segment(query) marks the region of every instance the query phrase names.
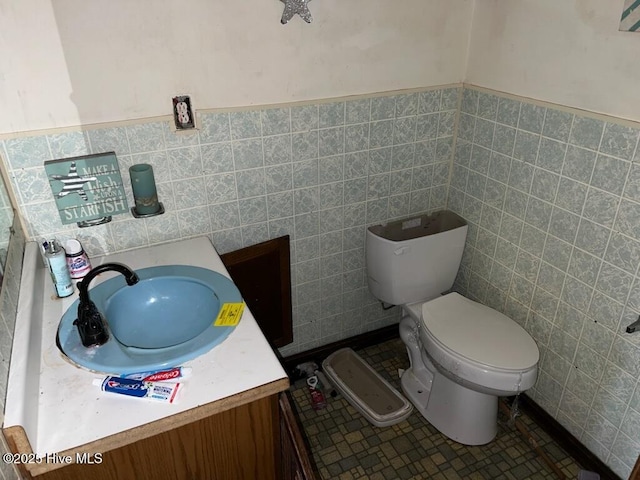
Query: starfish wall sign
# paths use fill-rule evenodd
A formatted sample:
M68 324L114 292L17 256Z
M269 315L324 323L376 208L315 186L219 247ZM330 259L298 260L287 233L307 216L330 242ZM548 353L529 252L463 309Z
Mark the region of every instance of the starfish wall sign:
M308 8L308 4L310 0L281 0L285 5L281 21L282 24L286 24L296 13L307 23L311 23L312 19L311 13Z

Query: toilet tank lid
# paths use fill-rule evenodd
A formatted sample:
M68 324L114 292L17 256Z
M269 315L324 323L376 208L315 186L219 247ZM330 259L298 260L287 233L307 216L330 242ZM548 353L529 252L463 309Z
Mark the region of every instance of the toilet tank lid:
M539 350L533 338L518 324L510 318L495 310L466 298L454 292L424 303L422 307L422 322L433 338L456 353L474 362L505 370L524 370L535 366L539 359Z

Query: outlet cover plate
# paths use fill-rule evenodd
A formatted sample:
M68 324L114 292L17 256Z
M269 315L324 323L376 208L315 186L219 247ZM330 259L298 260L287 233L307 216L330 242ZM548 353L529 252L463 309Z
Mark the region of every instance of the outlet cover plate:
M177 130L186 130L195 128L195 119L190 97L187 95L181 95L172 98L173 106L173 113L175 125Z

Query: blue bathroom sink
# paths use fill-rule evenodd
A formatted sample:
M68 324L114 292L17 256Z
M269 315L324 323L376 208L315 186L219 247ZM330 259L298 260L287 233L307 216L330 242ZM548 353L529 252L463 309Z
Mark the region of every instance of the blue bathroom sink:
M57 343L59 348L73 363L94 371L115 374L124 374L177 366L206 352L222 342L234 330L234 326L215 326L214 323L223 304L243 302L240 292L230 279L214 271L199 267L180 265L147 267L136 271L140 281L132 286L128 286L123 276L119 275L103 282L89 290L90 298L105 318L109 331L109 339L105 344L88 348L83 346L77 329L73 322L77 319L78 299L73 303L64 314L59 325Z

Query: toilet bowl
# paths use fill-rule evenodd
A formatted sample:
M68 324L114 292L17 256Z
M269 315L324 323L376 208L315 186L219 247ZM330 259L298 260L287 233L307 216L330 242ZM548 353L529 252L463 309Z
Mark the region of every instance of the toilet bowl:
M464 297L457 293L450 293L430 301L404 306L405 315L400 324L400 335L407 348L411 366L404 373L401 380L403 392L426 419L443 434L460 443L471 445L485 444L493 440L497 432L498 397L515 395L532 387L536 381L539 353L536 343L522 327L501 313Z

